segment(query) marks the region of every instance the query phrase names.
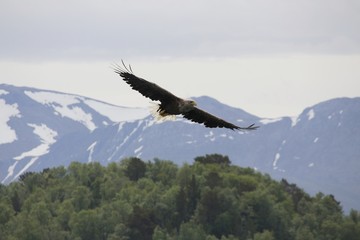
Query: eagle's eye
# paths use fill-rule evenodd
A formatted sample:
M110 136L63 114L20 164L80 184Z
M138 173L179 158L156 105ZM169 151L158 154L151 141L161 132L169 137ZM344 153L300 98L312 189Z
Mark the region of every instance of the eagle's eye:
M197 106L197 103L195 101L191 100L191 105L196 106Z

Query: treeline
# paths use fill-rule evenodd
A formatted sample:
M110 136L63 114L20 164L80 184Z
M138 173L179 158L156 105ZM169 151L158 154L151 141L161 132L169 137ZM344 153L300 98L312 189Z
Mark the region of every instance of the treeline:
M6 186L0 184L0 239L27 239L31 240L42 239L60 240L67 239L101 239L122 240L126 239L185 240L237 240L272 240L292 239L302 240L360 239L360 213L352 209L349 215L344 215L340 205L333 196L319 193L313 198L294 184L290 184L285 180L278 182L265 175L248 168L233 166L228 157L214 154L196 158L193 165L185 164L180 167L169 161L155 160L148 163L136 158L129 158L117 163L111 163L105 167L97 163L83 164L75 162L68 167L59 167L45 170L40 173L25 173L18 181Z

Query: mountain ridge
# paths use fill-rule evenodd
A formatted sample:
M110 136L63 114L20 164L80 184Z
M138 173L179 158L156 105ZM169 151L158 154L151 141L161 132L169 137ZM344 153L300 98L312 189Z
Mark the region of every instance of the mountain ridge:
M228 106L207 96L193 98L201 108L241 126L254 123L261 126L257 131L245 132L222 129L210 129L179 117L174 121L156 122L145 108L129 108L117 106L78 95L25 87L18 87L0 84L0 108L4 116L0 123L0 129L7 133L0 140L0 181L5 184L15 180L25 171L40 171L44 168L62 165L68 166L71 161L87 162L98 161L103 164L119 160L123 158L133 156L148 160L156 158L173 160L178 164L191 161L197 156L208 154L217 153L229 156L235 165L250 167L269 174L277 179L286 178L313 194L320 191L332 194L341 200L347 210L351 208L360 209L360 190L357 184L360 180L356 173L360 168L359 162L360 156L360 125L357 120L360 116L360 98L338 98L325 101L305 109L297 117L263 118L250 114L239 108Z

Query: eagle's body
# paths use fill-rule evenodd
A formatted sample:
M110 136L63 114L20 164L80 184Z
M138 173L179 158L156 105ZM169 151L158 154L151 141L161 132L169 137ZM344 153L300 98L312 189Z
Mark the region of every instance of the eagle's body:
M184 114L192 110L193 110L196 105L196 103L195 102L191 100L173 99L174 100L163 103L160 104L158 110L159 114L163 116L171 115L175 115Z
M196 107L195 101L182 99L174 95L168 91L160 87L154 83L148 81L144 79L138 77L133 74L130 65L128 69L123 62L124 69L120 66L116 66L114 69L116 73L120 75L123 79L126 82L135 90L139 92L146 97L151 99L155 101L160 101L160 103L155 111L157 116L161 118L165 118L169 116L182 115L186 118L194 122L203 123L206 127L213 128L219 127L220 128L228 128L234 130L253 130L259 128L253 124L245 128L237 126L224 120L210 114Z

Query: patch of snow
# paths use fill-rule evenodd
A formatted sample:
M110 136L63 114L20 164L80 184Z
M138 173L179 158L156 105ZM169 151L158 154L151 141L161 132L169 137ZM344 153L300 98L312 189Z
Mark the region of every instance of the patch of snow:
M54 144L56 142L55 137L57 136L57 132L49 128L44 124L39 125L33 124L29 124L27 125L35 129L33 131L40 139L41 144L34 148L28 151L23 153L20 155L16 157L14 157L14 160L22 160L23 158L30 157L39 157L48 153L50 145Z
M57 132L51 129L44 124L39 125L33 124L29 124L27 125L31 127L35 129L34 130L33 132L41 138L41 142L44 143L51 145L52 144L56 142L55 137L58 135Z
M238 122L243 122L245 120L240 119L235 120Z
M84 100L84 103L102 115L108 117L111 121L116 122L128 121L132 121L145 118L146 117L150 114L147 109L143 108L130 108L122 107L104 103L98 101L87 99L88 100Z
M341 126L341 122L339 122L337 126L340 127Z
M341 110L340 109L339 114L342 114L343 112L343 110Z
M57 93L53 92L39 91L38 92L24 91L25 94L32 99L42 104L51 106L53 102L54 103L64 106L72 105L73 104L80 103L79 98L81 97L77 96L68 94Z
M16 179L26 171L29 167L35 163L38 158L39 157L35 157L33 158L27 163L23 169L22 168L20 172L19 170L19 173L12 179L14 180Z
M210 138L210 142L211 140L212 142L216 140L216 139L217 138L214 137Z
M15 117L21 117L20 113L18 109L18 105L16 104L9 105L2 99L0 99L0 107L1 111L0 118L0 144L10 143L18 139L15 131L8 125L7 124L10 120L10 118Z
M91 131L95 130L96 129L96 125L92 122L92 115L83 111L81 108L77 107L70 108L67 106L58 106L54 107L56 111L60 113L62 117L67 117L71 119L79 122L89 129Z
M81 108L75 106L71 107L72 104L80 103L80 100L84 100L83 98L78 96L67 94L51 92L47 92L43 91L38 92L24 91L27 96L39 103L50 106L54 108L55 112L59 113L62 117L66 117L79 122L92 131L97 127L95 125L92 121L92 114L84 112Z
M146 120L146 123L144 127L143 126L143 130L144 130L149 127L150 127L155 124L159 124L159 122L154 119L150 119L152 120Z
M205 137L206 138L211 137L215 134L211 131L209 131L209 133L204 135Z
M232 136L228 136L229 139L232 140L235 138Z
M6 95L10 92L5 91L7 90L0 89L0 95Z
M105 126L108 126L110 124L108 122L104 121L101 123Z
M273 163L273 170L276 170L281 172L285 172L285 171L284 169L280 169L277 165L278 162L280 158L280 153L276 153Z
M315 143L320 139L317 137L312 141Z
M276 153L273 163L273 169L277 169L278 168L277 165L278 161L280 158L280 153Z
M332 115L329 115L328 117L329 121L332 117Z
M219 136L224 138L228 136L225 134L222 134Z
M141 136L138 140L138 142L141 142L143 139Z
M130 134L124 138L123 142L118 146L119 148L122 147L133 134L134 133L136 132L137 128L134 128Z
M141 146L137 148L134 150L135 155L136 154L140 151L142 150L143 146Z
M261 119L260 122L261 123L264 125L280 121L283 119L281 118L263 118L265 119Z
M120 132L123 127L123 126L125 123L126 122L121 122L118 124L118 128L117 132Z
M301 119L298 117L300 116L295 116L290 118L291 120L291 127L295 127L296 126L299 121L300 123Z
M311 163L307 166L309 167L313 167L314 165L314 163Z
M8 172L8 173L6 177L2 180L2 184L4 184L8 178L11 178L9 177L13 176L14 172L14 170L18 162L19 161L15 161L14 164L13 163L10 167L9 165Z
M115 155L128 140L138 129L142 122L143 121L139 121L138 126L133 129L129 135L125 137L121 144L117 146L115 150L112 154L107 160L109 163ZM121 125L125 123L126 122L122 122L118 125Z
M281 146L279 146L278 151L282 151L282 148L283 146L286 142L286 140L283 140L281 144Z
M70 106L74 104L80 103L80 100L84 100L82 97L68 94L64 94L52 92L39 91L39 92L24 91L25 94L32 99L42 104L47 105L53 107L55 111L63 117L67 117L82 124L86 127L92 132L96 127L92 120L92 115L88 113L84 112L84 110L76 106Z
M315 117L315 113L313 109L310 109L307 114L308 118L308 120L310 120L314 118Z
M161 124L167 121L182 121L182 119L181 118L177 118L173 120L168 119L166 120L167 119L162 119L158 120L152 117L153 118L143 120L145 121L144 127L143 125L143 130L145 130L147 128L151 127L152 125Z
M300 157L296 156L295 156L292 158L298 160L301 159Z
M92 162L93 161L92 156L94 149L97 143L96 141L90 145L87 150L88 151L89 151L88 163Z

